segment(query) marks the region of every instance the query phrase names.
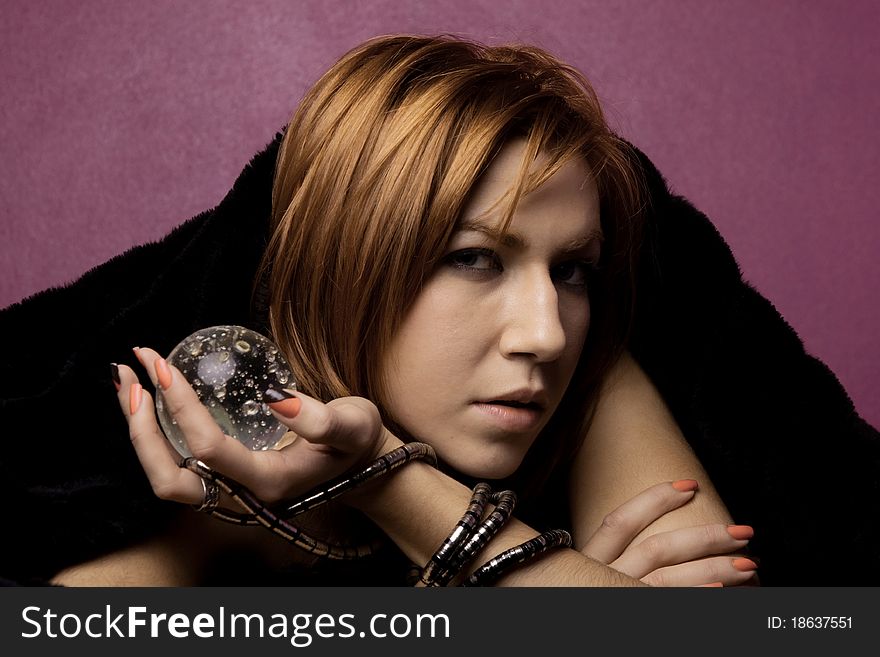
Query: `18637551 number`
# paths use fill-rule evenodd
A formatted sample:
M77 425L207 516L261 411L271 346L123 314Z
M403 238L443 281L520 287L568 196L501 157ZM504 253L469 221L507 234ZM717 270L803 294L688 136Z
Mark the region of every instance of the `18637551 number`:
M789 617L769 616L767 619L767 625L768 629L852 629L853 625L853 620L851 616L793 616Z

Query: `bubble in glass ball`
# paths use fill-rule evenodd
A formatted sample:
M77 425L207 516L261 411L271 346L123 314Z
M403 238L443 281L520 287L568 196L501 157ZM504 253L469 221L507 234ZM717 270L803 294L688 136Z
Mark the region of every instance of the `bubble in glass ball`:
M252 450L263 450L276 447L288 429L276 419L262 400L264 391L271 388L297 389L289 365L276 345L263 335L241 326L223 325L202 329L185 338L169 354L167 361L181 372L224 433L236 439ZM157 389L156 406L160 424L169 441L182 456L191 456L182 431L169 413L161 389Z

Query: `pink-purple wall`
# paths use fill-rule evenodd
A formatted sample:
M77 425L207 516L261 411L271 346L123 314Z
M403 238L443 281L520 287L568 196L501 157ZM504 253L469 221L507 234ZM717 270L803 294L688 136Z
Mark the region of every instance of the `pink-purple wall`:
M880 427L880 399L875 390L880 369L880 128L880 4L873 1L752 0L733 3L690 0L607 2L603 0L261 1L85 1L5 0L0 25L0 263L0 307L54 284L61 284L133 244L155 239L186 218L217 203L251 155L273 138L307 87L345 51L369 37L390 32L454 33L493 43L513 40L541 44L583 70L594 83L614 126L654 160L676 191L688 197L711 217L732 247L746 275L776 306L801 335L808 349L836 371L864 418Z

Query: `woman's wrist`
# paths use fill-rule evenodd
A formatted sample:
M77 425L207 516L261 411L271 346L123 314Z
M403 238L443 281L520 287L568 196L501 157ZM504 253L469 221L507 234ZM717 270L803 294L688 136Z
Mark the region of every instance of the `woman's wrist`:
M424 462L412 462L395 472L353 492L347 503L363 512L387 534L415 564L424 565L458 521L471 498L471 492L465 486Z

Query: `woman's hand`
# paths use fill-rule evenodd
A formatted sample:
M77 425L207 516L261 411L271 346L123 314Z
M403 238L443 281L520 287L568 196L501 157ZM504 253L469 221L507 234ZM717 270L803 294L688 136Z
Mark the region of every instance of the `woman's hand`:
M192 455L212 468L236 480L248 488L264 502L269 503L299 495L360 463L368 461L402 443L385 429L375 405L361 397L340 398L325 404L297 391L290 399L270 404L273 414L294 433L286 446L277 450L252 451L233 438L224 434L181 373L150 349L142 348L134 350L155 386L161 386L168 411L182 430ZM157 422L152 396L142 388L133 370L119 365L119 402L129 424L130 434L136 453L156 495L162 499L198 505L203 501L204 490L199 475L178 466L180 457L167 441Z
M654 534L634 545L633 540L646 527L661 516L683 505L692 498L698 483L691 480L658 484L640 493L607 515L582 550L583 554L609 566L616 570L653 586L686 586L717 585L730 586L743 584L755 576L755 563L748 559L728 555L744 548L753 534L751 527L719 524L708 524Z

